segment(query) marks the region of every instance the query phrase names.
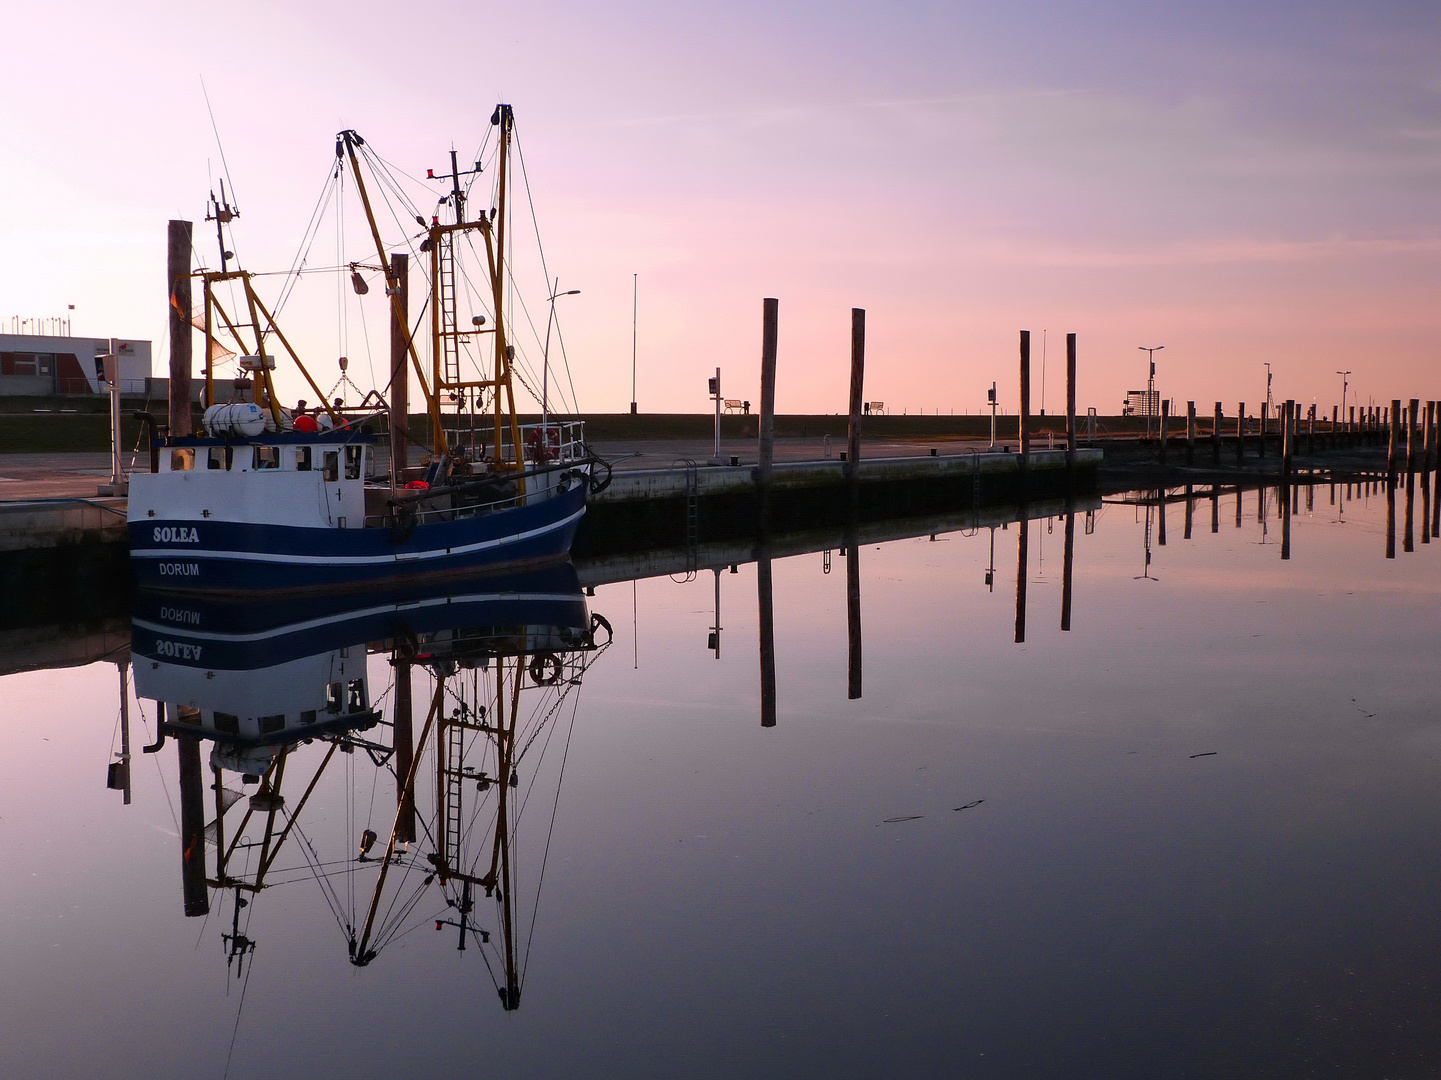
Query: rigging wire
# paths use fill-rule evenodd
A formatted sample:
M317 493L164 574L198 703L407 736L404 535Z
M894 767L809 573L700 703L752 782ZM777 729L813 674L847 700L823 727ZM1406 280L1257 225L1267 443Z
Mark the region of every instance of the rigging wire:
M534 199L532 193L525 164L525 158L521 146L519 133L513 128L515 135L516 156L520 163L522 177L530 210L534 233L541 266L547 282L551 281L540 234ZM565 370L570 387L573 410L578 413L578 401L576 397L568 361L562 347L562 357L565 362ZM549 289L546 295L551 296Z
M576 694L572 706L571 721L564 746L556 787L556 792L535 892L536 902L532 910L531 922L527 935L524 957L518 979L519 985L523 988L531 952L531 947L539 910L539 899L548 862L548 857L558 811L558 806L563 779L578 712L579 694ZM608 642L600 651L610 646Z
M238 215L238 200L235 187L229 169L218 127L203 75L200 78L203 95L222 164L222 169L225 175L225 179L230 185L230 198L236 201L235 211ZM234 239L233 234L231 241L234 246Z

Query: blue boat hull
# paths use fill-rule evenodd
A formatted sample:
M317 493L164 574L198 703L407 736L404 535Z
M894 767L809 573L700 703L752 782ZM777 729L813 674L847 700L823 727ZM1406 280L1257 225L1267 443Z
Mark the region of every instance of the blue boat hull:
M525 568L566 559L585 508L586 486L582 484L532 504L455 520L421 524L403 539L387 528L339 529L246 524L206 519L180 521L151 518L129 524L130 551L137 584L143 589L215 595L279 594L375 588Z

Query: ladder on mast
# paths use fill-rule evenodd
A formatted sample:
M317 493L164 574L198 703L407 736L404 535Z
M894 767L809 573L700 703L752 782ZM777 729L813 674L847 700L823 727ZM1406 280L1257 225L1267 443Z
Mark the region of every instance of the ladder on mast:
M437 288L441 358L441 387L453 387L461 382L457 317L457 292L455 268L454 233L444 232L440 234L438 247Z

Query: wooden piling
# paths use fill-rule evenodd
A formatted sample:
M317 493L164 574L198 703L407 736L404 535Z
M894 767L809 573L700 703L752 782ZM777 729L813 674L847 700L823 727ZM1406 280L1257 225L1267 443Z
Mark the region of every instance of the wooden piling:
M1244 452L1245 420L1244 402L1238 403L1237 428L1236 457L1238 466L1242 464Z
M1067 354L1066 428L1067 442L1067 454L1068 488L1069 488L1074 465L1074 458L1077 447L1076 408L1076 333L1068 333L1066 338Z
M1398 436L1396 418L1400 416L1401 406L1400 399L1393 399L1389 410L1387 429L1388 442L1387 471L1389 477L1395 477L1397 468Z
M1167 458L1168 429L1169 417L1169 399L1164 399L1160 405L1159 444L1159 460L1162 465L1166 464Z
M1018 417L1018 440L1021 457L1021 465L1023 470L1029 465L1030 387L1030 333L1027 329L1020 331L1019 354L1020 407Z
M1158 546L1167 546L1167 540L1165 488L1161 488L1157 493L1157 530Z
M396 290L391 308L390 331L390 429L391 487L393 492L404 485L403 474L409 463L409 388L408 253L395 253L390 256L391 276L390 287ZM404 839L413 840L414 819L413 804L410 819L412 835ZM397 769L400 776L406 775L405 769L398 764Z
M1219 493L1213 485L1210 496L1211 514L1211 531L1213 535L1219 533Z
M1221 456L1221 431L1223 419L1222 403L1218 400L1215 404L1212 437L1212 447L1213 465L1219 465Z
M758 446L757 484L762 494L763 520L771 483L774 441L775 380L776 376L778 321L778 299L766 297L763 301L763 329Z
M1309 455L1314 454L1315 426L1316 426L1316 406L1313 404L1310 408L1307 415L1306 453Z
M1184 522L1183 539L1189 541L1192 537L1192 532L1194 505L1193 486L1188 483L1185 487L1184 501Z
M1259 413L1259 424L1258 457L1265 459L1267 451L1266 443L1269 415L1269 410L1267 402L1263 401L1260 406Z
M1280 424L1282 468L1282 477L1288 477L1291 471L1294 448L1294 428L1295 404L1293 400L1288 399L1283 403Z
M847 455L846 472L853 485L858 480L860 458L861 420L863 408L863 385L865 342L865 310L853 307L851 333L851 362Z
M192 390L192 292L191 288L192 222L172 219L168 224L167 272L168 277L170 358L168 391L169 397L169 432L171 436L184 437L192 434L191 402Z
M1409 472L1417 467L1418 454L1417 453L1416 438L1418 422L1419 404L1419 399L1409 399L1405 415L1406 419L1406 467Z
M1187 465L1193 465L1196 439L1196 410L1194 401L1187 401Z
M1421 469L1428 472L1431 467L1433 448L1433 428L1436 404L1434 401L1426 401L1424 407L1424 416L1421 459Z

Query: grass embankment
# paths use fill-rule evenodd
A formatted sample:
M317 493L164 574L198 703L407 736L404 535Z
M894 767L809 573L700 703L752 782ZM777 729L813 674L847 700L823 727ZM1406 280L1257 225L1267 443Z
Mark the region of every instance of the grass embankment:
M62 400L0 398L0 453L87 451L108 451L110 444L108 404L104 399L70 399ZM556 420L584 419L587 438L593 441L710 439L714 432L714 414L618 413L552 417ZM876 415L863 418L863 434L872 439L980 438L989 435L989 415ZM832 414L785 414L776 416L776 437L846 437L847 416ZM722 415L722 437L730 439L755 438L758 434L758 416ZM132 415L144 402L124 402L122 417L123 444L128 450L140 444L142 425ZM1100 430L1108 434L1140 432L1145 428L1142 418L1100 417ZM1033 417L1032 438L1064 434L1064 416ZM1016 417L998 418L998 437L1015 441ZM428 418L421 413L412 417L412 431L419 435L427 430ZM150 402L149 410L161 424L165 419L165 403ZM538 423L539 414L522 416L521 423ZM1184 433L1184 420L1177 427Z

